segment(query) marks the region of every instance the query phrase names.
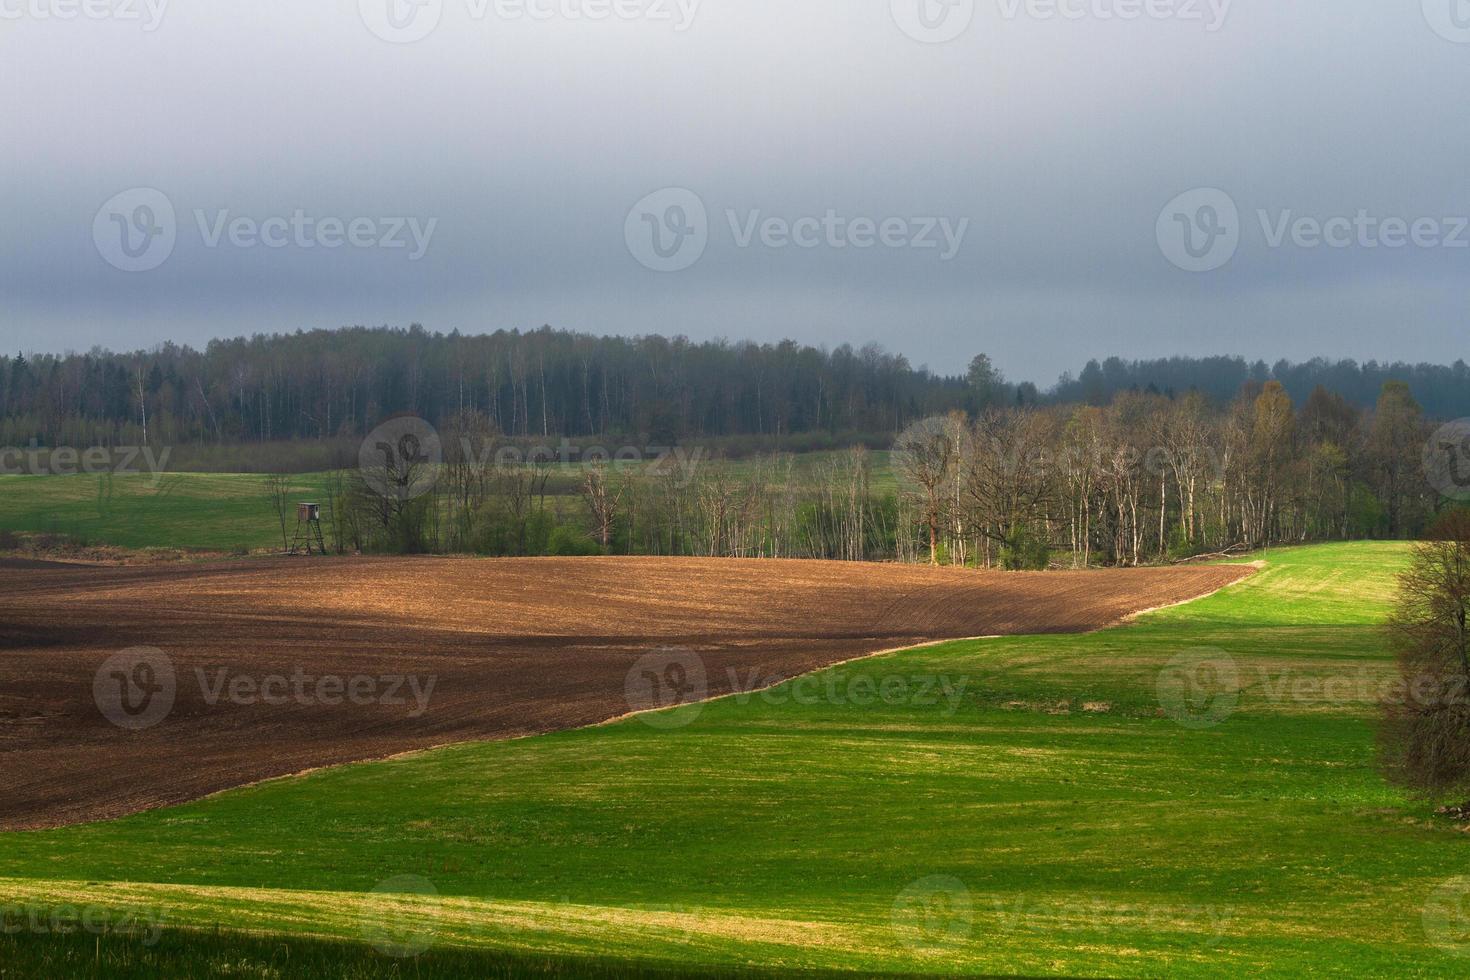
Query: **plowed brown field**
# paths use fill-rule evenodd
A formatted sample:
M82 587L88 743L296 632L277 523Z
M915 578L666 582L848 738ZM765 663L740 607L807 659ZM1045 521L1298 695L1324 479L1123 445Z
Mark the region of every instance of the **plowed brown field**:
M873 652L931 640L989 635L1084 631L1105 626L1134 612L1208 594L1250 573L1242 566L1012 574L958 569L793 561L612 559L431 559L289 560L119 568L0 566L0 825L13 830L105 818L182 801L259 779L462 740L505 738L597 723L630 711L625 682L638 659L668 645L696 650L707 670L709 696L730 692L730 677L784 678ZM152 727L129 731L106 718L93 691L105 660L122 650L142 646L163 650L176 672L173 709ZM367 678L355 699L317 682L333 678ZM421 714L410 684L390 685L404 674L433 689Z

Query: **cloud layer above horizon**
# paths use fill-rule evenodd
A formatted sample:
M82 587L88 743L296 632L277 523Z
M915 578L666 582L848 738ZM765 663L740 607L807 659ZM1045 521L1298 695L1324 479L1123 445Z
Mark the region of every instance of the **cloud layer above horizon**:
M1470 25L1454 0L1359 5L1198 0L348 0L206 5L186 0L0 0L0 110L6 221L0 225L0 319L9 349L117 349L262 331L384 323L473 332L547 324L582 331L880 344L948 373L984 350L1012 377L1047 383L1091 357L1237 353L1253 358L1350 357L1448 362L1465 355L1464 309L1470 294L1470 135L1462 105L1470 74Z

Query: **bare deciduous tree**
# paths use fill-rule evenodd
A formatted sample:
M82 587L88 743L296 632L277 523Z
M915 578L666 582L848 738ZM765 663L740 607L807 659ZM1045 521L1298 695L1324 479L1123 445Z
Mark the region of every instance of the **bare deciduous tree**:
M1409 568L1400 576L1398 602L1390 626L1401 680L1385 703L1385 715L1380 734L1385 772L1394 782L1435 798L1470 792L1470 510L1457 510L1445 516L1430 532L1431 539L1416 546Z
M1016 556L1028 540L1037 540L1043 545L1049 537L1049 508L1054 488L1053 467L1047 451L1053 443L1048 416L1028 409L990 409L977 420L973 435L973 461L968 474L967 491L982 533L996 543L1015 566L1032 563L1018 560ZM1037 555L1043 547L1031 549Z
M944 526L948 503L947 489L955 454L952 429L944 417L932 417L914 424L904 431L895 442L892 454L899 471L908 481L928 536L929 559L931 564L938 564L940 534Z
M609 469L605 461L599 460L588 466L584 474L582 494L593 520L594 530L603 549L609 548L615 523L621 512L625 484L615 479L609 480Z
M279 473L271 473L266 475L264 484L266 493L278 518L282 540L283 551L290 549L287 534L287 516L291 491L291 482L289 476Z
M443 442L443 486L452 546L468 549L473 547L490 491L497 432L491 420L484 413L465 408L454 416L445 431Z

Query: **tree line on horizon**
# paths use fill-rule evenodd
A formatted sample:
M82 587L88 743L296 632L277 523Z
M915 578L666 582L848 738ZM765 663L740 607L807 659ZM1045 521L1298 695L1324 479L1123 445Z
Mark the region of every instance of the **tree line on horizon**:
M1216 405L1226 405L1244 386L1276 381L1299 404L1322 386L1358 409L1372 408L1385 382L1402 381L1431 418L1470 416L1470 368L1461 360L1450 366L1315 361L1272 365L1231 357L1091 361L1075 378L1068 373L1045 392L1030 382L1011 383L981 353L964 375L942 376L875 345L826 349L796 343L694 342L685 337L603 337L550 329L470 335L413 328L360 327L214 340L202 350L170 343L145 351L0 356L0 445L129 445L218 446L361 437L387 417L412 413L440 426L463 411L480 413L508 438L613 437L659 445L750 436L779 447L840 448L855 441L884 446L916 420L955 411L976 415L989 408L1075 404L1106 407L1120 394L1135 392L1175 399L1195 391Z
M859 445L799 467L790 452L739 460L704 458L689 466L583 464L571 471L573 483L548 491L549 481L569 479L551 458L498 462L503 436L483 412L461 412L443 429L445 461L437 467L398 474L387 456L382 474L345 469L335 474L327 511L338 550L519 555L588 553L898 561L1029 569L1158 563L1310 541L1416 537L1447 506L1422 469L1432 425L1404 382L1388 382L1369 411L1319 387L1298 407L1280 382L1247 383L1227 405L1218 407L1197 391L1181 397L1126 391L1105 405L1007 405L928 416L907 427L883 457ZM432 493L396 496L372 487L412 485L431 475Z

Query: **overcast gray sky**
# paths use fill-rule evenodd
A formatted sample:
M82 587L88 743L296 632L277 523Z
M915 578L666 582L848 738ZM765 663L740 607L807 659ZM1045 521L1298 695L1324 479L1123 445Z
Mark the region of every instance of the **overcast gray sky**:
M1093 356L1237 353L1269 360L1316 356L1449 361L1466 354L1470 195L1470 2L1440 0L744 0L251 0L0 0L0 187L0 336L9 350L122 348L259 331L387 323L472 332L545 324L596 332L882 344L946 372L987 350L1010 377L1047 383Z

